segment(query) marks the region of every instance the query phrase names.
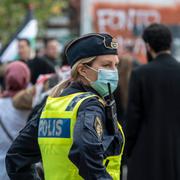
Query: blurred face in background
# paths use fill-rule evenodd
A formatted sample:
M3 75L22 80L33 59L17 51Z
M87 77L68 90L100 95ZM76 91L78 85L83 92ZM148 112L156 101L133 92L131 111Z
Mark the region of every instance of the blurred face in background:
M20 60L27 61L30 59L31 49L31 48L27 41L25 40L19 40L18 45L18 52Z
M45 51L46 56L47 56L52 59L57 59L59 54L59 46L60 46L58 41L56 40L50 40L49 42L48 40Z

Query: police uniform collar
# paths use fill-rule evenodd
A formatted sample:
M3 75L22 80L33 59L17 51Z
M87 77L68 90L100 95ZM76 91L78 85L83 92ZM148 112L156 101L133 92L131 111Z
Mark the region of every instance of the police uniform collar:
M61 96L65 96L79 92L91 92L96 95L99 96L100 96L92 87L85 85L81 82L77 81L79 82L72 82L70 86L63 90L63 93L62 91Z

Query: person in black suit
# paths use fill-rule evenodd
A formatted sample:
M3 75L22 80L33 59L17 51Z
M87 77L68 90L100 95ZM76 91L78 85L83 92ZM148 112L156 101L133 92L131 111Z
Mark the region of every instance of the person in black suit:
M145 65L139 67L132 72L129 87L129 96L127 112L126 133L126 154L128 158L128 180L180 180L180 65L172 56L170 50L172 41L172 37L170 31L165 25L159 24L152 24L145 29L143 33L143 39L145 42L149 62Z

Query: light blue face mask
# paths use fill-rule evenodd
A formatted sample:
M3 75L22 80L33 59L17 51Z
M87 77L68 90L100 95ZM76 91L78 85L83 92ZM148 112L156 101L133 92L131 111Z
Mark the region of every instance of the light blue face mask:
M98 73L98 77L96 81L92 82L90 82L91 87L97 91L102 97L104 97L108 95L109 95L108 83L110 83L111 88L111 92L113 93L117 87L118 86L118 82L119 78L117 69L113 70L105 69L102 68L98 69L98 71L93 68L88 66L91 69L97 72Z

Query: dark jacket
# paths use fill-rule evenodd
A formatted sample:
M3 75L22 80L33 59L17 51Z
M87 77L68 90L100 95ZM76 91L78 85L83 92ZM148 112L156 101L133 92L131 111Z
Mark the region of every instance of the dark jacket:
M55 70L53 65L49 63L44 59L39 57L35 57L34 59L27 61L27 64L31 72L31 80L32 84L35 84L37 79L38 79L39 75L44 74L55 73Z
M79 173L84 179L89 180L93 179L104 180L108 180L112 179L107 172L105 167L102 163L104 158L107 156L116 155L120 152L122 145L122 136L118 131L114 136L110 135L106 128L106 123L105 110L103 105L99 102L97 98L91 98L84 101L80 106L78 111L77 120L74 130L73 144L70 150L69 155L69 159L78 167ZM8 175L9 175L11 180L33 180L33 173L31 169L31 164L37 162L41 160L40 149L37 141L38 135L38 126L41 109L38 113L37 107L34 114L31 117L31 119L27 125L20 133L20 134L14 142L8 152L6 158L6 163ZM94 90L86 86L84 86L80 83L73 83L69 88L65 89L61 96L63 96L79 92L88 92L97 93ZM99 138L96 132L94 123L97 116L101 120L104 127L103 130L103 139ZM42 104L40 107L42 108Z
M56 67L60 67L61 63L61 60L59 58L55 59L50 57L46 55L45 54L42 58L45 62L46 60L46 63L55 68Z
M128 158L128 180L180 180L180 112L179 114L180 106L180 65L170 54L160 54L156 59L146 65L140 67L133 71L130 82L129 93L129 98L127 114L126 135L126 151Z

